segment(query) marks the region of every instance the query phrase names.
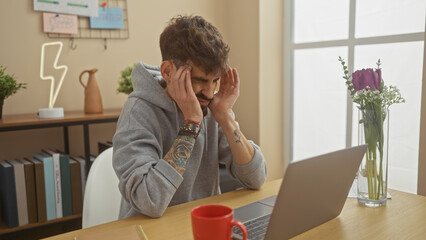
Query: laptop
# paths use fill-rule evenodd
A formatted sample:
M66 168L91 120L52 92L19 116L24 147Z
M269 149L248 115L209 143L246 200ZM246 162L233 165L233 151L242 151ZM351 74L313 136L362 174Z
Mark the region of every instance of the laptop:
M278 195L266 198L256 202L234 209L234 219L244 223L248 232L248 239L253 240L268 240L287 239L295 236L336 217L340 214L347 198L347 196L355 177L367 148L367 145L361 145L290 163L285 172ZM241 238L242 236L240 229L234 228L233 236Z

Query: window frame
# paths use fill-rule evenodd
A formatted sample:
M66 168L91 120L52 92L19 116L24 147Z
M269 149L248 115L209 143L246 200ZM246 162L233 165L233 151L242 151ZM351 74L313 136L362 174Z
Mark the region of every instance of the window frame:
M285 162L291 162L293 159L293 144L294 134L293 130L294 122L293 116L294 112L294 93L293 89L294 83L294 51L304 49L339 47L348 47L348 56L346 60L349 72L353 72L354 67L355 49L356 46L380 44L393 43L400 43L418 41L425 41L425 32L410 33L372 37L355 38L355 30L356 0L349 0L349 31L347 39L300 43L294 43L294 4L295 0L285 0L283 5L284 9L284 30L283 43L284 75L283 94L284 92L283 113L283 119L284 123L283 132L285 148L284 157ZM347 94L346 137L346 147L352 147L353 104L348 90ZM426 151L420 150L419 156L418 179L418 193L422 187L423 194L426 195L426 184L421 186L420 179L426 179ZM420 118L420 139L419 144L426 141L426 133L425 118ZM422 101L425 102L426 92L425 67L423 68ZM426 116L426 103L421 105L421 116ZM423 62L425 63L426 53Z

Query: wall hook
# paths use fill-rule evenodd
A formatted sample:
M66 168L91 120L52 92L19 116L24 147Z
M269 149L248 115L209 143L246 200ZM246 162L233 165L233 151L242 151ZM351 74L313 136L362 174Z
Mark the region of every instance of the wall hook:
M78 47L77 46L74 42L74 38L70 38L71 40L71 49L74 50Z
M104 38L104 50L107 50L107 38Z

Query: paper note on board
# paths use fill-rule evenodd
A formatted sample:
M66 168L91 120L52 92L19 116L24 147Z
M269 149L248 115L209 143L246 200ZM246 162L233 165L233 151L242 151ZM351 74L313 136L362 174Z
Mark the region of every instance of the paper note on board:
M90 27L96 29L120 29L124 28L123 13L123 9L121 8L115 8L109 7L105 8L103 7L99 7L99 16L97 17L90 17Z
M72 14L84 16L88 16L97 17L98 13L99 0L33 0L34 6L34 11L52 12L57 13Z
M77 16L73 15L58 14L50 13L43 13L43 31L46 32L56 33L71 34L77 34L78 32L78 25Z

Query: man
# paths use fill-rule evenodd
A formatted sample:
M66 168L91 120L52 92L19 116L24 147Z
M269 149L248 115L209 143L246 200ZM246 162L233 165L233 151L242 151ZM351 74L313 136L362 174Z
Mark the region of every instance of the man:
M142 63L136 64L132 73L132 80L134 91L130 94L121 114L113 141L114 150L113 165L119 179L119 188L123 197L119 217L123 218L141 213L151 217L160 217L168 206L174 205L206 197L220 193L219 186L219 163L225 164L228 172L244 186L253 189L259 189L266 179L266 167L264 159L258 146L245 138L234 119L232 108L239 95L239 79L237 70L227 65L229 48L216 28L199 16L181 16L172 19L159 38L163 61L159 68ZM214 93L220 79L220 91Z

